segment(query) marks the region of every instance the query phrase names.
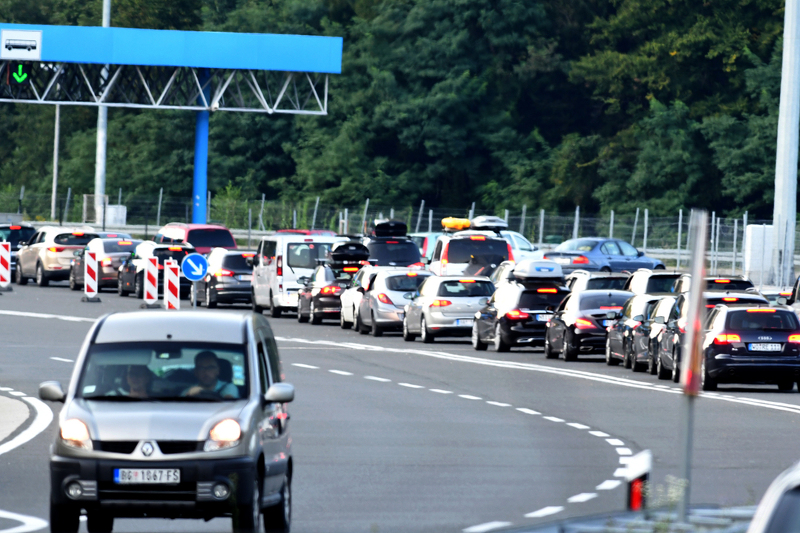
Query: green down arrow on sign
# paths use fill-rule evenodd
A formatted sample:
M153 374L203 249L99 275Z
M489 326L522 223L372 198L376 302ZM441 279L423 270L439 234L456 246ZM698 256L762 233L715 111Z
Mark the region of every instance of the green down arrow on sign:
M12 68L10 64L7 73L6 83L11 85L12 77L14 82L18 84L22 84L31 81L29 80L30 72L30 65L23 63L19 63L14 66L17 68ZM8 75L10 72L10 76Z
M17 83L21 83L25 81L28 77L28 74L24 72L24 68L22 64L18 64L18 72L13 73L12 75L15 80Z

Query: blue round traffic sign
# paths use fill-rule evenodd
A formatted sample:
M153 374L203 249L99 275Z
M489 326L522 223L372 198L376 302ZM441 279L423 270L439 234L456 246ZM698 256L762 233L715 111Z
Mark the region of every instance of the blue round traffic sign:
M181 269L186 279L193 282L198 281L205 277L208 271L208 262L205 256L197 253L193 253L184 257L181 263Z

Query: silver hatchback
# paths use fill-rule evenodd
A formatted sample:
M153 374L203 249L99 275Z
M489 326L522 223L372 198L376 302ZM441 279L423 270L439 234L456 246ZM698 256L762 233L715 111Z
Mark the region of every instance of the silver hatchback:
M419 335L424 343L432 343L437 336L449 336L454 337L471 335L475 315L493 294L495 289L493 284L487 277L441 276L427 278L405 309L405 317L403 323L403 338L407 341L413 341Z
M89 531L112 531L114 518L201 518L232 517L234 532L256 532L263 521L266 531L288 531L291 518L291 484L293 465L286 404L294 399L294 386L284 383L278 351L270 326L264 316L246 313L144 311L108 315L98 320L87 336L76 362L69 389L65 394L58 382L44 382L39 389L41 399L65 402L59 417L60 430L51 454L50 523L53 532L77 532L82 511L87 515Z

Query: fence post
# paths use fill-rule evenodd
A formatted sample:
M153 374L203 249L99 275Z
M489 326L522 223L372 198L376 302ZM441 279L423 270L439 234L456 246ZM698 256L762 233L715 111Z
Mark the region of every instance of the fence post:
M297 210L293 208L292 229L297 229Z
M159 199L157 210L157 226L161 227L160 226L160 218L162 201L163 193L163 188L160 188Z
M394 218L394 207L390 208L390 213L389 217L392 221Z
M714 268L715 268L714 261L714 244L715 236L714 232L715 228L716 220L715 212L712 211L711 219L710 236L710 246L708 251L710 252L710 270L711 275L715 275Z
M573 234L572 238L577 240L578 236L579 228L580 210L580 206L576 206L574 223L573 230Z
M315 206L313 214L312 219L311 229L315 229L315 224L317 216L318 209L320 197L318 196L316 199ZM262 198L262 206L263 204L263 196Z
M432 224L433 210L431 209L429 209L428 218L428 231L429 233L432 232Z
M368 209L369 202L369 198L367 198L365 204L365 206L362 218L361 228L361 232L366 235L366 220Z
M468 219L471 220L472 220L474 216L475 206L475 202L472 202L471 207L469 211Z
M24 184L23 186L21 186L19 199L18 208L18 212L16 213L20 214L22 213L22 209L24 196L25 189Z
M609 238L613 238L614 228L614 210L611 210L610 213L609 234Z
M251 246L251 242L252 220L252 208L248 208L248 248L252 247Z
M526 210L527 206L523 204L522 208L522 212L520 226L519 233L524 236L525 221L526 215Z
M210 217L211 209L211 193L209 190L207 193L207 211L206 222L210 221L211 215Z
M71 196L71 187L68 187L63 216L61 217L65 222L68 221L69 207L70 200ZM24 186L23 189L24 191Z
M635 247L635 237L638 223L639 213L640 209L638 207L636 210L634 223L632 235L631 242L630 244Z
M344 216L345 224L344 222L345 230L345 234L349 234L349 212L348 208L345 208L344 212Z
M509 220L509 210L507 209L505 209L504 214L504 220L505 220L507 224Z
M644 213L644 220L643 243L643 252L646 256L647 248L648 226L648 220L649 212L647 208L645 208Z
M717 225L716 226L715 242L714 259L714 275L717 275L718 271L719 259L719 237L721 221L721 218L718 217L716 220Z
M418 214L417 223L416 222L415 232L419 232L419 228L424 207L425 203L424 199L422 200L421 201L420 210Z
M118 205L122 205L121 202L122 192L122 188L119 188L118 197Z
M737 250L738 225L738 219L734 219L734 224L733 247L733 251L732 272L732 276L736 275Z
M680 269L681 255L681 244L682 222L682 208L679 211L678 227L677 250L677 259L676 270Z
M261 206L260 205L259 220L260 228L263 232L265 230L265 226L263 222L263 212L264 208L265 194L262 193Z
M539 235L538 244L540 249L542 248L543 244L543 234L545 215L545 210L541 208L540 213L540 218Z

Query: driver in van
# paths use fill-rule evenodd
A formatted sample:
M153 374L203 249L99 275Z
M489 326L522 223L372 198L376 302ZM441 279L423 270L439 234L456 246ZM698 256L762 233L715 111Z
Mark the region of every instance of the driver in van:
M219 380L220 368L220 363L219 359L215 353L211 351L202 351L195 356L195 361L194 375L197 380L198 384L189 388L183 392L182 396L197 396L205 392L227 399L239 399L239 389L232 383Z

